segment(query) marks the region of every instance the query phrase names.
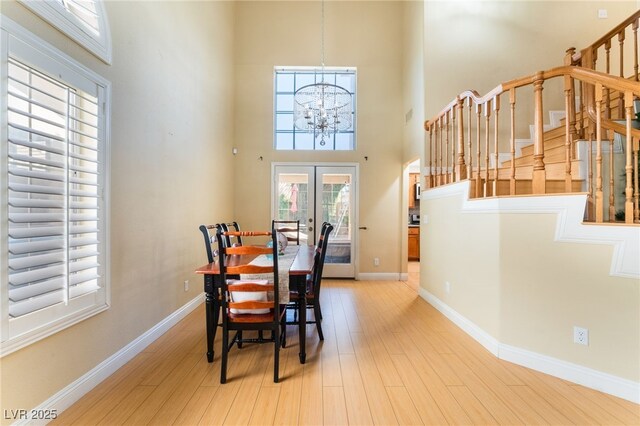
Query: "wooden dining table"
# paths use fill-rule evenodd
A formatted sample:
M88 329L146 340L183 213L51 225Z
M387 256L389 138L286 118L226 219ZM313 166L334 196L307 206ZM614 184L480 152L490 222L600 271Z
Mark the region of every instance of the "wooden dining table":
M299 355L300 363L305 364L306 358L306 276L312 272L315 250L315 246L300 245L289 269L289 288L297 291L300 296L297 300L299 312L298 318L299 324L299 338L300 350ZM194 272L203 275L204 283L206 318L207 350L207 356L208 362L213 362L214 354L213 346L220 313L220 291L221 287L219 263L213 262L200 267ZM228 266L240 265L249 263L255 259L256 255L234 255L228 257L225 263Z

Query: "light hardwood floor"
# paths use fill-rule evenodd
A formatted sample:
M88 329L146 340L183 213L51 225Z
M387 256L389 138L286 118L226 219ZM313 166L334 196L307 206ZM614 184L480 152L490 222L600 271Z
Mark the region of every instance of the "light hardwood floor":
M383 281L350 281L324 280L322 298L324 342L319 342L314 325L307 326L307 364L298 363L297 327L288 326L287 348L281 351L281 383L272 382L272 345L249 345L231 351L227 385L219 385L220 343L218 334L214 364L207 364L205 354L204 306L200 307L61 415L53 424L188 424L286 424L340 425L447 424L577 424L640 425L640 409L638 405L506 362L498 360L419 297L410 283Z

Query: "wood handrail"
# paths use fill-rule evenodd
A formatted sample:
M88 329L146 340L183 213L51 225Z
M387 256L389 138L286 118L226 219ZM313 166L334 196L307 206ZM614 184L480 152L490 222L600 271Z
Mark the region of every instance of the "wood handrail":
M610 89L624 93L628 91L640 97L640 87L636 81L610 75L605 73L581 67L565 65L515 79L502 83L483 95L474 90L466 90L462 92L455 98L433 118L425 122L424 127L426 131L441 117L458 104L459 100L470 99L477 104L483 104L510 90L534 84L537 79L547 80L555 78L568 76L592 85L600 84ZM605 128L624 133L624 126L611 120L603 118L602 123ZM591 119L595 122L595 115L594 106L587 104ZM632 136L640 138L640 130L632 128Z
M615 27L596 41L586 48L582 49L582 51L589 49L595 50L602 46L622 31L628 26L631 25L640 18L640 9Z

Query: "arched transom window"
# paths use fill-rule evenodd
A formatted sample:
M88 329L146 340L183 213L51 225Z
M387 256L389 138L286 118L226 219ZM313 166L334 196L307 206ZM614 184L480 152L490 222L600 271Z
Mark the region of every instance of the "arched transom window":
M19 0L27 7L105 62L111 64L111 41L108 23L103 1L99 0Z

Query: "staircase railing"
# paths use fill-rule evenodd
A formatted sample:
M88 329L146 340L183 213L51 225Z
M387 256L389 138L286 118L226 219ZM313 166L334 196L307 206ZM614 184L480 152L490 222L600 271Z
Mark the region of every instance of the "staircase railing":
M425 186L430 188L467 179L471 181L471 197L582 192L587 192L588 201L584 219L598 223L621 221L640 224L638 177L638 156L640 137L639 122L634 120L634 101L640 97L640 84L638 80L638 51L637 32L640 12L637 12L595 43L577 54L574 49L569 49L563 66L502 83L483 96L474 91L463 91L434 117L425 123L425 129L429 134L425 150L428 165ZM542 89L549 80L561 80L564 103L564 122L561 128L545 132ZM634 57L631 75L625 74L624 43L626 31L633 31ZM523 124L529 125L533 121L532 147L518 147L516 137ZM617 37L619 41L619 71L616 76L611 73L611 41ZM600 47L606 50L604 71L598 71L597 55ZM500 120L501 105L508 102L508 120ZM529 117L525 123L516 123L516 118L522 121L523 116ZM532 154L524 155L525 150L532 148ZM508 138L508 148L500 142Z

